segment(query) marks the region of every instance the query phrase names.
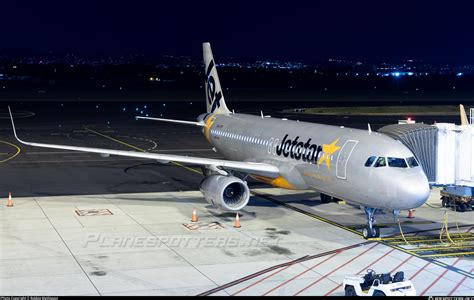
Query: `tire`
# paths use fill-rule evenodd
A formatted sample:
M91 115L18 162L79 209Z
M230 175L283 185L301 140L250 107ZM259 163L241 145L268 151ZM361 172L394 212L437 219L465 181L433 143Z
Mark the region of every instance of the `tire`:
M383 291L378 290L374 292L373 296L386 296L385 293L381 292Z
M363 231L362 232L363 236L365 239L374 238L378 238L380 235L380 229L378 227L374 226L372 227L372 231L371 233L368 227L364 227Z
M457 205L457 209L456 210L460 212L465 212L467 207L466 208L466 204L465 203L461 203Z
M372 235L374 235L371 237L378 238L380 235L380 229L378 227L374 226L373 227L373 231Z
M363 231L362 232L364 238L366 239L370 238L370 236L369 231L367 227L364 227Z
M345 287L345 296L357 296L356 292L353 286L349 285Z
M442 200L442 207L446 207L445 208L449 206L449 200L443 197Z

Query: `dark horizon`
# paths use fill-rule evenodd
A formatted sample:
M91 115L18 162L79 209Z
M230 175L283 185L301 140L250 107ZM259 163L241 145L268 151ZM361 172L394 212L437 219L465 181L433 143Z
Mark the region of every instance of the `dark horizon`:
M428 61L461 64L474 63L474 59L471 54L474 50L472 35L474 28L470 23L474 16L474 2L454 2L444 3L399 1L395 4L375 1L363 2L343 1L331 2L313 1L309 3L294 1L289 5L284 6L269 2L241 1L228 2L208 1L161 3L149 1L102 1L97 3L87 0L75 3L54 0L41 2L27 0L20 2L4 2L0 21L1 49L22 49L36 51L72 52L82 55L121 55L132 53L154 56L167 55L201 57L201 42L211 41L216 57L234 57L238 59L275 59L311 62L332 57L370 61L397 60L410 58Z

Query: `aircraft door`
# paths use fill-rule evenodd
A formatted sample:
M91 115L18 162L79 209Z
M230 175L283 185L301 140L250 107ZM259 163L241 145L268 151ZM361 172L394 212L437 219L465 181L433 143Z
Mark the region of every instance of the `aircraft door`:
M346 171L347 163L349 159L351 154L358 142L359 141L351 140L347 140L340 151L337 158L336 167L336 177L343 180L347 179L346 175Z

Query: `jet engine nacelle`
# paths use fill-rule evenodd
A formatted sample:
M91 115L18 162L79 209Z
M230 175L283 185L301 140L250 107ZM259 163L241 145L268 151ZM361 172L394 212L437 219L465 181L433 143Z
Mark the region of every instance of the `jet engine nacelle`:
M210 204L223 210L232 211L238 211L247 205L250 197L250 192L247 183L238 178L233 176L212 175L205 178L201 183L200 189L206 199Z

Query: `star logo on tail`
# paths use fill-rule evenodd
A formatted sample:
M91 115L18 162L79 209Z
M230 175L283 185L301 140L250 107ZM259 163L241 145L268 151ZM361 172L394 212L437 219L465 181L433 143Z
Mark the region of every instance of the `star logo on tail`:
M339 138L338 138L330 144L323 144L322 149L322 154L318 162L318 166L319 165L324 161L325 162L328 169L329 171L330 169L331 157L335 152L341 148L341 147L336 145L339 140Z

